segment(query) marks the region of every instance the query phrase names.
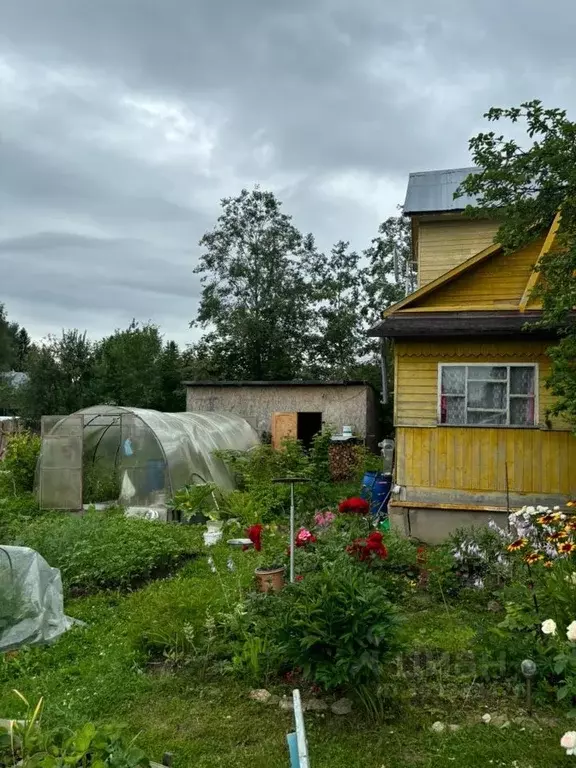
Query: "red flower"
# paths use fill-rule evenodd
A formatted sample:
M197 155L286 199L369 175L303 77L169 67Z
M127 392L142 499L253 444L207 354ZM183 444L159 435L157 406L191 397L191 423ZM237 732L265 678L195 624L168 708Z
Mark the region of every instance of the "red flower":
M304 579L303 575L296 575L295 577L295 581L300 582Z
M375 558L384 559L388 557L388 552L383 543L383 537L381 533L377 531L373 531L366 539L358 538L346 549L350 554L356 557L363 562L370 561Z
M316 543L317 539L310 531L305 528L301 528L297 533L295 539L295 545L298 547L303 547L310 543Z
M369 513L370 506L366 500L359 497L353 497L341 502L338 509L341 514L354 514L365 515Z
M424 565L426 561L426 548L421 546L417 548L417 564L420 566Z
M246 529L246 535L250 540L253 544L256 551L261 551L262 546L261 543L261 536L263 528L263 525L259 524L255 524Z

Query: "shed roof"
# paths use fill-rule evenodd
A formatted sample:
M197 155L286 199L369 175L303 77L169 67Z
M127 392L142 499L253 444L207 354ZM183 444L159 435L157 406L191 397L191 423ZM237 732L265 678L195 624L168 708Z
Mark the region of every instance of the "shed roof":
M258 381L231 381L203 380L201 381L184 381L183 384L189 387L201 387L230 388L253 387L266 387L270 388L279 387L326 387L373 386L370 382L363 380L330 380L326 381L310 380Z
M444 212L456 212L476 203L476 198L467 195L454 199L453 194L470 173L478 173L481 169L474 167L461 168L410 173L404 207L404 214Z

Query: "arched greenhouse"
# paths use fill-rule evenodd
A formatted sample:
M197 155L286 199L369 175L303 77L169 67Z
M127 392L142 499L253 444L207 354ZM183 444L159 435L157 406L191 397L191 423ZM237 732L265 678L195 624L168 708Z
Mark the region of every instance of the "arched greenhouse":
M226 490L233 489L235 480L224 462L213 453L224 450L246 451L258 444L257 434L246 420L233 414L211 413L163 413L151 410L100 405L90 407L64 417L44 417L42 425L42 446L36 472L37 494L42 507L48 509L80 509L86 501L117 501L128 507L163 507L177 489L189 484L213 483Z

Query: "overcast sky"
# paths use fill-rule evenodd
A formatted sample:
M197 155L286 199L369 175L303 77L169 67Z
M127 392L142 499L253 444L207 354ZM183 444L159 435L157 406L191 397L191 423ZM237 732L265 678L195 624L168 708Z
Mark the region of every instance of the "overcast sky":
M136 319L158 322L165 334L184 344L193 339L187 325L196 312L199 295L198 277L193 274L200 236L216 222L220 199L257 183L278 193L299 229L313 232L323 248L342 238L361 250L404 196L408 172L469 165L468 138L483 127L482 114L492 105L508 106L534 97L575 114L576 8L570 0L406 0L402 3L383 0L0 0L0 298L12 319L26 326L36 339L66 327L77 327L97 338Z

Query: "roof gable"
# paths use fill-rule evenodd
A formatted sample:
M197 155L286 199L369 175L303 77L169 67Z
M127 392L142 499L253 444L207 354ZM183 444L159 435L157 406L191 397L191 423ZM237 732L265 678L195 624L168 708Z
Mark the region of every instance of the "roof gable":
M452 307L464 307L468 309L493 307L518 308L526 286L532 274L544 241L544 237L517 251L506 253L499 249L461 273L452 280L440 286L430 294L417 302L417 306L424 308L446 310Z
M558 212L545 237L540 238L516 251L505 253L500 244L492 244L465 261L406 297L385 311L383 317L402 311L442 311L485 310L497 308L524 311L528 308L539 308L540 304L531 297L539 275L535 267L546 253L552 248L559 228L560 216Z

